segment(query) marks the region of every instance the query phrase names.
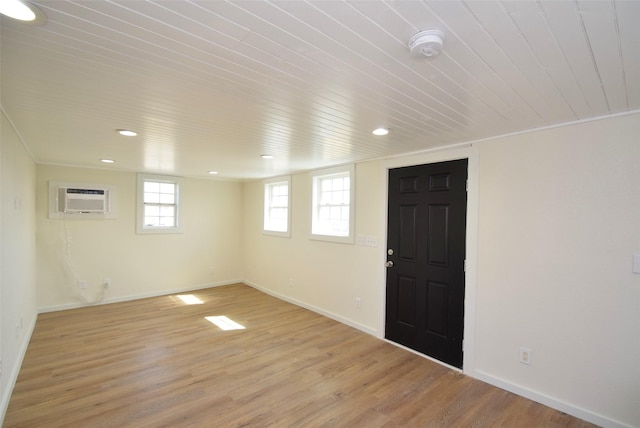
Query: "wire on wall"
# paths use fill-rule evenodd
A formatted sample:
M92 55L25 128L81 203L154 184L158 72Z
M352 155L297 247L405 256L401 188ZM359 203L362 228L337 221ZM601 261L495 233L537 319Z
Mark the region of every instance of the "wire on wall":
M102 284L94 299L87 298L83 293L83 289L79 288L80 281L80 276L73 259L71 245L72 242L67 225L67 216L63 214L63 235L64 249L63 258L70 275L74 281L70 284L70 288L74 296L87 305L93 305L104 301L107 290L106 284Z

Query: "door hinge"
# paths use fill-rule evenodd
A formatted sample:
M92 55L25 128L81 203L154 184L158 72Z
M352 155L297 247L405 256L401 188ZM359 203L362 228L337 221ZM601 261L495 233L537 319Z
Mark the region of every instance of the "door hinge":
M467 269L467 260L465 258L463 265L463 269L465 273Z
M465 185L465 189L468 193L468 184L469 184L468 180L466 180Z

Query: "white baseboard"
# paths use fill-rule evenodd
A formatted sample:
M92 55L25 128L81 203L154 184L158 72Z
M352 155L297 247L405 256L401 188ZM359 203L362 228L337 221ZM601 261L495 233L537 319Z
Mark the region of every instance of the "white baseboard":
M2 425L12 394L14 388L32 335L37 321L37 313L31 320L25 331L26 334L23 336L23 340L18 351L17 357L9 373L9 376L5 385L5 388L2 392L2 399L0 403L0 426ZM2 373L6 373L4 369Z
M135 300L172 294L183 293L202 289L239 283L243 283L243 280L228 280L219 282L196 285L188 287L176 289L161 290L145 293L111 298L107 298L99 302L92 304L88 304L79 302L53 306L39 308L38 313L44 313L79 308L89 306L100 305L119 302Z
M472 372L465 372L465 374L502 389L560 411L605 428L632 428L632 426L595 413L574 405L559 400L549 396L520 386L494 376L480 370L476 370Z
M243 283L252 287L260 291L284 301L291 303L332 319L376 337L378 333L376 329L372 329L366 326L349 319L313 306L303 302L262 287L250 281L243 280Z

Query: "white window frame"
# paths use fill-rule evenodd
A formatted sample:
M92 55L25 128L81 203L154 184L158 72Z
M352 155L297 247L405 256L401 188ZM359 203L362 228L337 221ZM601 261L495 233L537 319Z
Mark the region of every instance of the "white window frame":
M315 171L311 173L312 191L312 204L311 209L312 213L310 238L314 240L320 240L341 243L354 244L355 228L355 169L354 165L342 166ZM348 228L348 233L344 235L326 233L328 231L320 225L320 212L321 204L320 197L322 180L326 179L335 178L341 176L349 176L349 202L348 207L349 211ZM343 207L348 204L342 204Z
M136 227L136 233L141 234L174 234L183 232L181 212L181 202L182 180L180 177L169 176L149 174L137 174L137 204ZM144 223L144 182L171 183L175 185L175 200L173 205L175 208L175 225L170 227L146 226Z
M291 185L291 176L285 176L265 180L263 181L264 187L264 204L263 227L263 234L276 236L287 237L291 237L291 202L292 198ZM278 230L273 227L270 220L272 210L275 208L286 208L286 230ZM276 207L272 206L272 193L275 187L285 185L287 186L287 194L286 207L281 205Z

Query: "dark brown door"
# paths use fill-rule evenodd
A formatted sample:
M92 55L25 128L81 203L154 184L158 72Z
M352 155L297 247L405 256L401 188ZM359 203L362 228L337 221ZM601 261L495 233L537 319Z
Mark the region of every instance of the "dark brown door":
M464 318L466 210L467 159L394 169L389 171L388 220L388 240L385 337L391 340L437 359L455 367L462 368L462 346Z

